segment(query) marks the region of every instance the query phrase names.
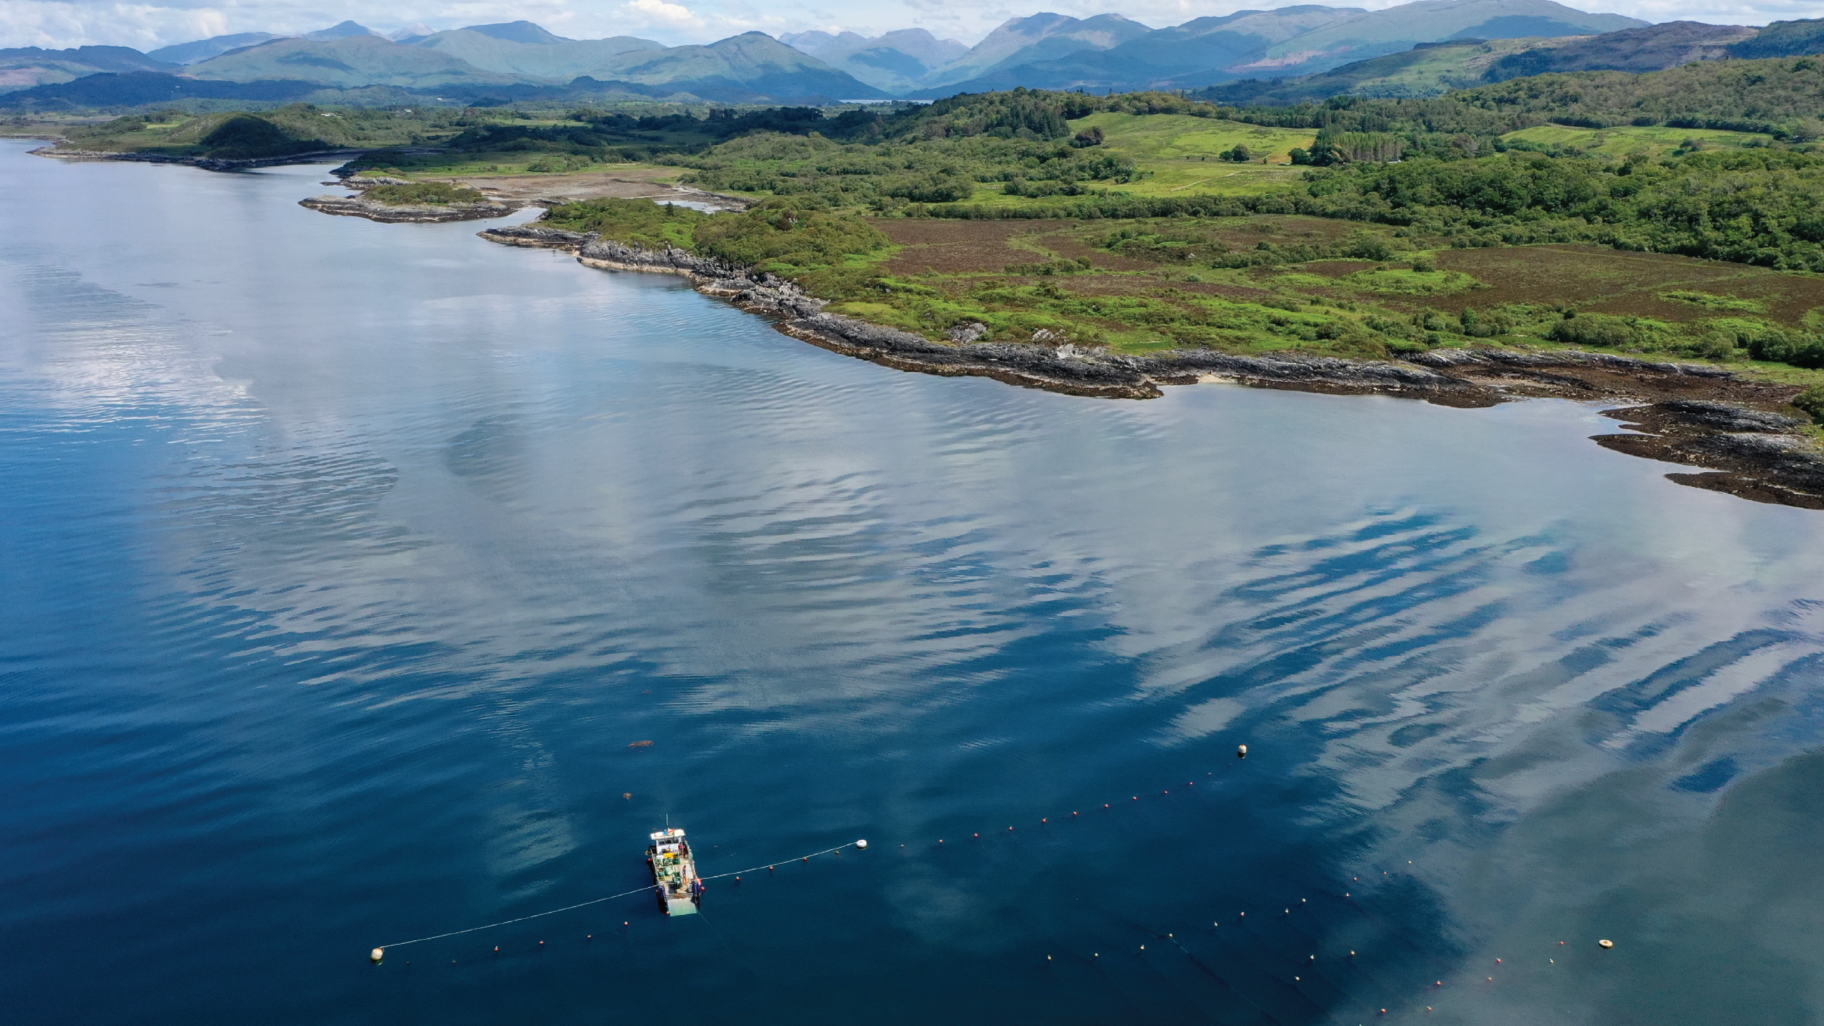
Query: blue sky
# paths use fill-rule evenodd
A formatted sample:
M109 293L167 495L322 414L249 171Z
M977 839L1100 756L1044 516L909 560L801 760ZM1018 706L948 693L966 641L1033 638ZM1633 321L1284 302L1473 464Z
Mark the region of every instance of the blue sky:
M1115 11L1157 28L1242 9L1283 6L1274 2L1190 2L1186 0L1072 0L1013 3L948 0L645 0L397 0L384 4L351 0L165 0L131 4L109 0L0 0L0 46L64 47L87 44L125 45L145 49L230 32L263 31L298 34L351 18L383 32L418 25L439 29L526 18L573 39L632 33L669 44L709 41L752 29L774 34L807 29L854 30L870 35L897 28L918 27L971 45L1005 19L1049 10L1082 17ZM1609 0L1573 3L1572 7L1625 14L1655 22L1683 19L1730 24L1763 24L1774 19L1824 17L1824 1L1771 0L1752 4L1713 0ZM1393 0L1330 0L1335 6L1394 7Z

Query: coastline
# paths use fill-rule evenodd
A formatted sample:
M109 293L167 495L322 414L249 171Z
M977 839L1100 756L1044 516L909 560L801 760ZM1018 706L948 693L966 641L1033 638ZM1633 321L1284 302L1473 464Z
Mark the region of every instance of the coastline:
M363 195L347 196L321 195L300 200L298 205L327 214L343 216L356 216L383 223L438 223L495 218L513 213L519 206L490 201L442 205L420 204L388 205L369 200Z
M118 161L186 165L217 172L229 172L254 168L313 163L352 159L363 154L364 150L344 149L313 151L263 158L233 159L185 156L152 153L76 150L57 150L53 145L27 151L32 155L73 162L98 161Z
M479 237L498 244L564 250L592 268L683 276L702 292L773 320L776 330L809 344L899 370L947 376L982 376L1023 387L1089 397L1143 399L1163 396L1163 387L1220 379L1247 386L1335 394L1385 394L1467 409L1542 397L1617 403L1605 412L1633 432L1592 436L1604 448L1636 456L1703 468L1697 473L1666 475L1678 483L1769 503L1824 510L1824 455L1807 435L1805 422L1765 408L1786 405L1797 388L1747 380L1715 366L1656 362L1594 351L1532 352L1492 348L1431 350L1385 361L1302 355L1244 356L1208 351L1180 351L1146 357L1029 343L934 342L919 335L823 311L826 301L807 295L796 283L776 275L674 249L652 250L534 224L485 229Z

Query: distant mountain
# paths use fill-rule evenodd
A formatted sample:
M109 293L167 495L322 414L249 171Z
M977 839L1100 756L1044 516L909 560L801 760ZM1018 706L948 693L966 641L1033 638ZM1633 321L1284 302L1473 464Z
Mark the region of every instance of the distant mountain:
M1292 105L1346 95L1386 98L1421 98L1485 84L1489 66L1511 55L1571 42L1584 36L1557 39L1469 40L1421 44L1408 51L1347 64L1318 74L1288 78L1247 79L1218 85L1192 93L1192 97L1230 104Z
M609 77L627 53L665 50L659 42L626 36L595 40L570 40L550 33L531 22L519 22L502 25L473 26L403 41L408 45L451 55L477 68L494 73L562 81L584 76Z
M781 42L847 73L868 84L891 93L909 91L921 79L957 60L969 51L968 47L956 40L940 40L924 29L906 29L890 32L878 37L866 37L854 32L845 32L835 35L819 31L789 33L778 37Z
M522 27L485 26L496 33L467 29L438 33L407 46L375 36L348 35L332 40L282 39L235 51L192 66L186 73L201 79L236 82L303 80L345 90L372 86L438 90L506 90L499 95L514 95L507 87L560 87L573 82L588 90L614 88L617 82L640 94L687 95L719 102L804 102L884 98L883 92L761 33L747 33L704 46L663 47L650 41L624 37L580 42L550 35L549 41L527 42L501 37L501 31L521 39L543 39Z
M156 60L132 48L109 46L86 46L61 50L46 50L35 47L0 49L0 93L43 85L64 83L100 73L141 72L171 72L177 70L178 64Z
M749 32L704 46L687 46L624 54L611 76L623 81L650 86L661 85L708 99L729 102L758 97L797 101L885 98L886 93L760 32Z
M1645 26L1647 22L1612 14L1589 14L1549 0L1419 0L1399 6L1359 14L1271 45L1262 59L1233 69L1241 73L1315 72L1371 57L1406 51L1420 43L1469 38L1486 39L1564 36L1601 33Z
M1176 27L1147 32L1109 49L1076 52L1061 59L1021 63L1008 59L988 73L942 90L926 90L916 95L934 96L949 92L983 92L1023 85L1031 88L1116 90L1197 87L1236 76L1226 69L1260 59L1269 47L1364 13L1359 9L1303 5L1267 11L1245 11L1225 16L1197 19Z
M149 52L147 56L159 61L179 65L195 64L234 49L259 44L279 37L271 33L252 32L219 36L160 48Z
M1485 71L1485 81L1494 82L1552 72L1612 70L1635 72L1657 71L1701 60L1729 57L1732 46L1755 38L1760 30L1754 27L1710 25L1692 22L1671 22L1561 41L1561 45L1528 49L1501 57Z
M1730 47L1730 56L1747 59L1807 55L1824 53L1824 19L1801 20L1772 22L1753 37Z
M445 85L509 84L519 80L515 76L484 71L455 56L420 47L403 46L373 35L346 35L329 41L300 38L281 39L227 53L190 67L186 74L204 80L247 82L258 80L302 80L340 88L380 85L410 88L433 88Z
M301 38L320 41L330 41L354 37L380 36L380 34L351 20L345 21L329 28L304 34Z
M1756 37L1757 28L1674 22L1601 34L1541 39L1463 40L1420 45L1408 51L1355 62L1317 74L1288 79L1252 79L1214 86L1193 95L1223 103L1289 105L1341 95L1380 97L1422 97L1550 72L1615 70L1641 73L1665 70L1693 62L1729 56L1735 47Z
M1081 20L1053 13L1043 13L1004 22L964 55L920 82L920 95L946 95L958 91L956 85L981 78L999 70L1061 58L1077 52L1107 50L1154 31L1147 26L1112 13Z

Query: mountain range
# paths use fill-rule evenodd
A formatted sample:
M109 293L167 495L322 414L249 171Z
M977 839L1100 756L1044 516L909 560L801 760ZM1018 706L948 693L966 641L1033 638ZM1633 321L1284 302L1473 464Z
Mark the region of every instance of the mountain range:
M0 50L1 105L40 107L144 104L163 98L317 96L327 102L403 102L426 93L452 103L622 95L722 102L819 103L897 98L924 99L1018 87L1107 91L1173 88L1238 102L1288 102L1340 93L1416 96L1551 71L1659 69L1697 60L1824 51L1824 22L1779 22L1765 28L1674 22L1655 25L1613 14L1587 13L1550 0L1419 0L1383 10L1305 5L1208 17L1157 30L1116 13L1080 19L1050 12L1008 20L972 47L913 28L870 37L851 32L745 33L709 44L670 47L632 35L588 40L562 38L527 20L382 36L352 21L294 38L246 32L141 52L122 47Z

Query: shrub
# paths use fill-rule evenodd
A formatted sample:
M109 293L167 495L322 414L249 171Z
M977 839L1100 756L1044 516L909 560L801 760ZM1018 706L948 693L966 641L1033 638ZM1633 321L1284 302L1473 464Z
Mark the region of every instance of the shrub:
M1549 336L1554 341L1576 345L1607 347L1627 346L1637 342L1640 334L1634 324L1623 318L1593 314L1575 315L1575 311L1569 311L1564 319L1554 326Z
M484 202L486 198L482 193L472 188L455 186L438 182L422 182L405 185L380 185L363 190L362 197L388 206L419 205L452 205Z
M1248 162L1253 159L1253 154L1245 144L1237 144L1232 148L1218 154L1220 160L1239 163Z
M1753 337L1748 344L1749 354L1758 360L1782 362L1795 366L1814 369L1824 368L1824 340L1799 335L1795 336L1775 328L1765 328Z
M1800 394L1793 399L1791 404L1810 415L1815 422L1824 424L1824 386L1813 386Z

